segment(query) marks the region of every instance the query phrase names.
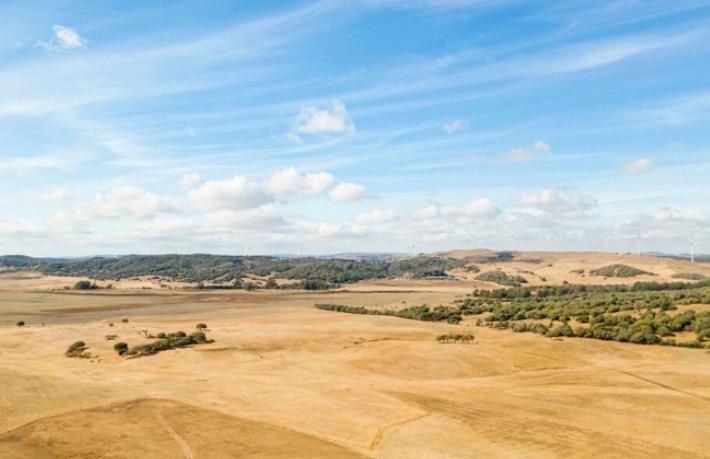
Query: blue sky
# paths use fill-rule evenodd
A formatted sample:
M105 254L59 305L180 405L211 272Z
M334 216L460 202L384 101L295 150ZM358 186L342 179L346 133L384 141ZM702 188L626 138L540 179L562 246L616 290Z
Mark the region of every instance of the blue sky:
M240 253L328 253L348 251L428 251L455 248L602 250L633 251L640 233L643 250L687 252L692 237L698 251L710 252L710 8L708 1L634 1L398 0L245 2L73 2L32 0L1 3L0 61L0 252L48 256L100 254L187 252Z

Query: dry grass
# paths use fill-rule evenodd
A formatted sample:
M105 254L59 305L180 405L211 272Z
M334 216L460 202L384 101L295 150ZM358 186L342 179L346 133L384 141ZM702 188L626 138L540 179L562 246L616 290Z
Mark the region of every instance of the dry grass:
M271 291L253 292L121 291L78 293L37 289L41 279L0 279L0 443L1 457L324 457L707 457L710 450L710 355L707 351L574 339L554 340L464 324L457 326L385 317L330 313L312 308L318 302L373 306L450 303L476 282L388 281L347 286L348 291L326 293ZM127 360L117 356L104 336L109 333L132 345L149 341L139 331L191 331L197 322L207 322L213 344L161 353L147 358ZM582 266L557 254L534 266L522 262L519 269L545 271L552 279ZM441 345L434 340L437 334L474 333L477 345ZM623 262L664 275L689 268L667 259L652 264ZM67 359L62 353L75 340L86 341L93 359ZM589 267L618 261L573 253ZM29 324L22 329L13 325L21 318Z

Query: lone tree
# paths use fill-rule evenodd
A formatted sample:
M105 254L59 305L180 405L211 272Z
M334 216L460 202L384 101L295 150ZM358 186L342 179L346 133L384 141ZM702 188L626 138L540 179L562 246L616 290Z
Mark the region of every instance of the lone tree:
M197 329L199 330L203 330L208 328L206 324L204 323L198 323L196 326Z
M23 327L25 324L25 322L21 320L17 322L16 321L16 325L19 327Z

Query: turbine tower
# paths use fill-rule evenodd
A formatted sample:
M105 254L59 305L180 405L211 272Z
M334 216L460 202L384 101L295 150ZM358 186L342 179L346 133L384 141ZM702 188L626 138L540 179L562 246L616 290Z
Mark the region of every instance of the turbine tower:
M690 258L691 264L694 263L694 251L695 241L693 236L692 235L689 237L690 247Z
M607 232L605 232L602 237L603 237L604 245L604 253L608 253L608 243L610 238L610 234Z
M642 235L640 231L637 236L637 256L641 257L641 241Z

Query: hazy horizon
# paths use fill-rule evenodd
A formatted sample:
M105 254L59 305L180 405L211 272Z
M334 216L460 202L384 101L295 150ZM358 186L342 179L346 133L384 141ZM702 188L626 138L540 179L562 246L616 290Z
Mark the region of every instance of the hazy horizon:
M710 147L707 128L710 117L710 6L707 2L611 0L590 3L465 0L401 0L234 2L83 3L6 1L0 7L6 26L0 34L0 140L0 252L42 256L84 256L101 253L325 254L355 252L431 252L476 246L511 250L636 252L639 234L641 252L689 253L691 237L697 253L710 253Z
M139 252L113 253L92 253L84 255L29 255L22 253L5 253L0 256L28 256L32 258L57 259L76 259L96 257L157 256L177 255L181 256L200 255L246 257L252 256L256 257L293 258L306 258L310 257L323 258L342 256L388 256L403 257L462 251L490 251L504 253L546 253L550 254L559 253L591 253L615 255L636 255L635 251L613 251L605 252L601 251L569 250L564 251L548 250L524 250L496 249L482 247L470 248L451 248L446 250L427 252L391 252L383 251L377 252L369 251L292 253L285 252L281 253L267 253L255 252L251 253L221 252ZM640 256L653 256L657 255L684 258L690 258L690 252L676 252L642 251ZM694 252L695 258L703 258L709 256L710 254Z

